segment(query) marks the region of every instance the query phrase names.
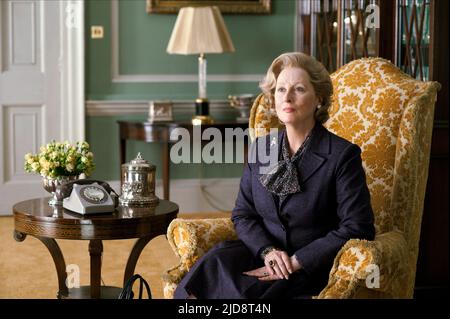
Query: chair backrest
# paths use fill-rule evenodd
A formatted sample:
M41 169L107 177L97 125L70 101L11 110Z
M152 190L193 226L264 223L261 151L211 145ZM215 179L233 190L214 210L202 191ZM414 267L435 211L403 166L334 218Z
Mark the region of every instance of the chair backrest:
M324 124L330 131L360 146L362 150L362 157L375 216L377 234L393 230L399 230L405 233L406 240L417 253L417 249L428 170L429 158L435 99L440 86L438 82L424 82L416 80L404 73L388 61L380 58L365 58L349 62L331 75L334 90L329 120ZM253 138L267 134L269 127L280 127L276 114L270 106L267 99L259 95L252 108L249 126Z

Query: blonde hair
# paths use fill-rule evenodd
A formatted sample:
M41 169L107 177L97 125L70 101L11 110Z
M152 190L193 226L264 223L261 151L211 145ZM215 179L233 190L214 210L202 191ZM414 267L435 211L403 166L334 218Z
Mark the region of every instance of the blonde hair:
M329 117L328 111L331 104L331 97L333 93L333 89L330 76L323 64L318 61L313 57L300 52L292 52L282 54L275 59L269 68L265 77L261 82L259 86L265 95L269 100L273 108L274 105L274 96L277 79L282 70L291 67L301 68L307 72L308 74L315 93L321 102L321 107L317 109L314 116L316 121L323 123L327 121Z

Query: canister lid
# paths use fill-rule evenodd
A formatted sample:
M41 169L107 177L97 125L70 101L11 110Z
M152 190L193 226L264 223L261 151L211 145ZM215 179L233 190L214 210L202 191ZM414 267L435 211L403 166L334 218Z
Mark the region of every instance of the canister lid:
M141 153L139 152L136 158L130 161L130 163L122 164L122 168L123 167L129 170L155 170L155 166L151 164L146 160L142 158Z

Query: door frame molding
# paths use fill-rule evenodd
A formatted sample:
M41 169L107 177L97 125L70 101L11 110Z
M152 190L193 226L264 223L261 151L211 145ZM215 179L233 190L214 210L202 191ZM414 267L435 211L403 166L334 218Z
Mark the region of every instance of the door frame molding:
M63 140L67 140L72 142L85 140L85 44L84 39L85 35L84 20L84 0L60 0L61 38L61 54L59 63L61 75L61 136Z

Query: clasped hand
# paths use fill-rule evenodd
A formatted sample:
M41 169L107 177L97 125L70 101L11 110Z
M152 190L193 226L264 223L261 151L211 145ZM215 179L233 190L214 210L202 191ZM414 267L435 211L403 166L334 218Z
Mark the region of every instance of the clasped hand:
M289 279L289 275L301 268L300 264L294 254L290 258L285 251L277 250L273 250L266 255L264 261L265 266L249 271L243 273L243 274L256 277L262 281L267 281L283 279Z

